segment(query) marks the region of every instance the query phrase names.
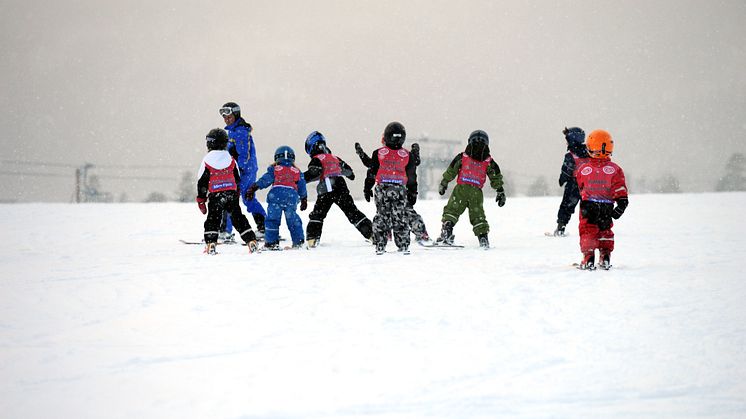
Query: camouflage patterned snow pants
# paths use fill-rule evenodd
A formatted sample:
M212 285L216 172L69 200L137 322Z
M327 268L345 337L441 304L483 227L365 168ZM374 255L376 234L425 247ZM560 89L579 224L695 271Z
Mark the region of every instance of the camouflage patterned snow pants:
M410 229L408 221L407 206L407 194L406 187L402 185L392 184L377 184L374 190L374 194L377 212L373 220L373 238L375 243L387 244L387 232L393 230L393 236L396 246L400 248L409 246L410 242Z
M405 210L407 219L412 233L414 234L416 239L421 239L425 235L427 235L426 227L423 219L421 215L416 212L412 206L407 205Z

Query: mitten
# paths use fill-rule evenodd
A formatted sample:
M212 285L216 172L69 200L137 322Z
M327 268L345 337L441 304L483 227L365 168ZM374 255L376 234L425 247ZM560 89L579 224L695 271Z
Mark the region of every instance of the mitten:
M307 197L302 197L300 203L300 209L301 211L305 211L307 208Z
M206 214L207 212L206 203L205 205L206 199L197 197L196 200L198 207L202 214Z
M354 172L352 172L347 176L349 180L353 180L355 179L355 175Z
M417 155L419 155L420 148L418 143L413 143L411 146L411 153Z
M364 189L364 196L366 201L369 203L373 194L372 189Z
M622 216L625 211L627 206L628 206L628 198L624 197L616 200L616 206L613 210L611 215L614 219L618 219Z
M357 152L358 156L361 156L365 153L364 152L359 142L356 142L354 146L355 146L356 154Z
M245 197L247 201L249 201L253 200L255 196L255 192L258 190L258 186L256 184L252 184L247 190L245 194Z
M496 202L497 202L499 207L503 207L505 204L506 200L506 196L504 192L502 191L498 191L496 197Z
M407 193L407 197L408 205L410 206L414 206L417 200L418 193L416 192L418 191L408 191Z
M441 183L439 186L438 192L441 196L445 194L447 188L447 184Z

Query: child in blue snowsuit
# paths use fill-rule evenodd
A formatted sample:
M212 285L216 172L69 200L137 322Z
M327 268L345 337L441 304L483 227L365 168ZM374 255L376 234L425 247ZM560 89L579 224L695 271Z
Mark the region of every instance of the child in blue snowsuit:
M279 250L279 227L281 222L283 212L292 238L293 248L300 248L304 242L304 233L302 221L296 210L299 200L301 212L307 208L307 191L303 173L294 165L295 157L294 151L289 146L280 146L275 153L275 163L269 166L266 173L255 183L249 187L246 193L246 199L253 199L256 191L272 186L267 196L268 209L265 224L265 250Z

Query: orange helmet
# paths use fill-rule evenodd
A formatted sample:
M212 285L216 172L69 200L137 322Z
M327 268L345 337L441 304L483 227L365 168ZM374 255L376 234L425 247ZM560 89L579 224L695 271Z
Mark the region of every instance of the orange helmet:
M614 143L609 132L598 129L600 130L595 130L590 133L586 141L586 146L591 157L595 158L608 159L611 157L614 147Z

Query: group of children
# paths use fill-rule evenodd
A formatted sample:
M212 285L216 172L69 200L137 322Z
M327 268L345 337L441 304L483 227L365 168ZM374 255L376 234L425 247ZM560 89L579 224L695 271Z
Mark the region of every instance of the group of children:
M419 147L415 142L409 151L404 146L407 131L400 122L392 122L384 128L381 140L382 146L368 156L359 143L355 143L356 152L367 169L363 192L367 202L374 198L376 213L371 222L356 206L344 178L354 181L355 175L351 167L331 151L323 134L314 130L305 140L305 150L311 159L307 171L303 172L295 165L295 152L288 146L281 146L275 151L274 162L258 180L247 186L235 159L228 151L228 134L220 128L211 130L206 138L208 152L201 163L197 185L197 202L201 211L208 216L204 225L205 252L213 255L218 240L220 221L226 212L251 253L258 250L257 237L240 208L239 202L242 194L245 202L256 203L256 190L268 188L266 217L262 217L266 250L279 250L279 229L283 213L293 242L291 248L316 247L321 237L324 221L332 204L336 204L363 237L373 242L377 254L385 254L387 242L392 238L400 253L409 254L410 231L420 243L431 243L423 219L413 208L417 198L417 182L416 167L420 164ZM614 245L611 219L622 216L628 202L624 174L620 167L610 161L614 143L607 131L594 130L584 144L585 134L579 127L563 130L568 143L568 154L563 165L560 186L565 185L565 194L558 216L558 225L555 235L562 236L576 204L580 201L580 244L583 257L581 269L595 269L595 248L600 250L600 265L608 270ZM472 229L482 248L489 249L489 226L483 208L483 188L489 177L489 186L496 191L496 203L502 208L506 200L500 168L490 155L488 134L480 129L469 134L466 148L452 160L442 177L438 194L444 195L451 181L456 180L456 184L443 210L441 232L434 245L453 245L453 227L467 208ZM309 216L309 222L304 235L302 220L296 212L299 203L301 212L307 209L307 182L317 182L317 199Z

